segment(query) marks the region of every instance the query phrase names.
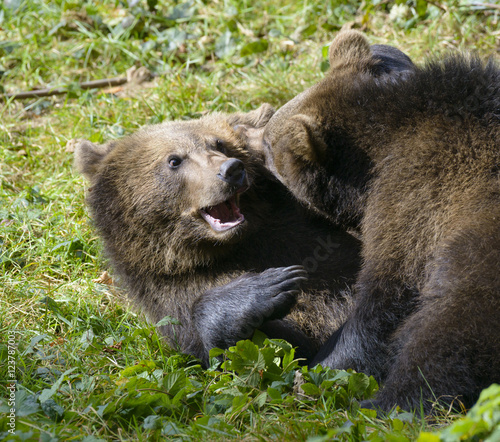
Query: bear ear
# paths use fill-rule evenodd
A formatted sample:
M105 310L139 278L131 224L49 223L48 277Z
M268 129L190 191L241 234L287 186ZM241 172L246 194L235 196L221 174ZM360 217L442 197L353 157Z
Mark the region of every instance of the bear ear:
M290 141L289 145L291 150L298 156L308 162L313 163L321 161L324 157L327 147L322 135L317 121L311 116L304 114L298 114L291 117L288 123L284 133L288 133L290 137Z
M233 126L236 131L241 125L251 128L261 128L265 126L270 119L275 113L275 109L271 105L264 103L258 108L252 111L246 113L240 112L235 113L228 116L228 120L229 124Z
M262 157L262 151L263 147L262 142L262 138L265 126L275 113L275 109L269 104L265 103L255 110L246 113L240 112L229 115L229 119L228 121L238 135L239 134L245 141L246 145L249 150L254 152L255 155Z
M351 30L339 32L329 47L329 61L331 67L349 63L371 57L371 51L369 42L363 34L357 31Z
M74 164L76 169L90 180L91 180L98 170L103 160L112 149L115 143L111 142L101 145L95 144L87 140L81 140L79 144L75 147L74 160Z

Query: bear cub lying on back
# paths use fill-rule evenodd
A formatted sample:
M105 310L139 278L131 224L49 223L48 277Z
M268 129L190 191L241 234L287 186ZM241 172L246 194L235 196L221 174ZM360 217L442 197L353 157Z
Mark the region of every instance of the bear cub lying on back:
M355 306L347 320L322 349L314 361L334 368L352 368L375 376L384 384L374 404L386 410L396 405L418 410L421 398L427 411L433 398L451 403L457 396L468 407L477 399L480 391L500 378L500 68L492 61L485 63L472 56L452 56L420 68L401 61L400 75L384 76L384 55L370 47L365 37L356 31L341 32L332 43L329 54L331 68L324 80L298 96L275 113L264 130L263 145L268 166L296 197L338 225L361 229L363 263L355 287Z
M251 335L257 327L273 338L285 338L298 348L298 355L311 359L319 347L343 320L346 288L354 281L359 265L359 245L356 239L325 221L311 218L289 193L265 168L258 154L247 149L245 129L263 127L275 111L266 104L256 111L229 115L213 114L199 120L172 122L147 127L130 136L99 146L84 140L75 151L76 167L91 181L87 201L111 263L133 300L156 322L168 315L182 322L173 330L165 325L162 330L172 344L178 344L181 350L196 355L207 365L209 350L214 347L226 348ZM301 263L308 265L308 277Z

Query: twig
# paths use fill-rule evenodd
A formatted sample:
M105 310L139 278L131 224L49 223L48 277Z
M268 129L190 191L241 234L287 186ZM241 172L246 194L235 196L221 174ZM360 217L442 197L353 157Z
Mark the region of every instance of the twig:
M440 9L444 12L448 12L448 8L446 6L442 5L439 3L435 1L428 1L428 3Z
M68 87L61 87L52 89L48 88L36 90L20 92L18 93L3 94L1 97L3 100L14 99L35 98L58 95L68 93L69 89ZM121 85L127 83L127 78L123 77L116 78L113 78L97 80L79 83L78 86L82 89L90 89L108 87Z
M499 4L489 3L485 3L478 1L471 3L467 5L462 6L462 8L470 7L472 9L478 10L482 10L495 9L500 10L500 6Z
M500 10L500 5L491 3L479 3L478 6L484 6L486 8L496 9Z

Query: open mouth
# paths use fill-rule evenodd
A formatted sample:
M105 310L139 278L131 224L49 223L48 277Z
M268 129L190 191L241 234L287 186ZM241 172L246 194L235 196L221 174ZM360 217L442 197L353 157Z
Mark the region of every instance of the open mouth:
M231 197L227 200L214 206L212 206L199 210L202 216L212 228L214 230L218 232L226 231L233 228L242 223L245 219L238 206L239 198L239 193Z

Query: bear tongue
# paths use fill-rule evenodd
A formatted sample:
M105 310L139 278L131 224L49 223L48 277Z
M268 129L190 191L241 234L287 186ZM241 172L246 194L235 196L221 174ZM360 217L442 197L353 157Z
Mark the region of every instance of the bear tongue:
M240 212L233 196L232 198L219 204L205 209L200 212L202 216L215 231L224 231L238 225L244 221L244 217Z
M208 209L207 211L214 219L218 219L222 223L230 221L234 218L232 209L230 205L226 202L219 204Z

